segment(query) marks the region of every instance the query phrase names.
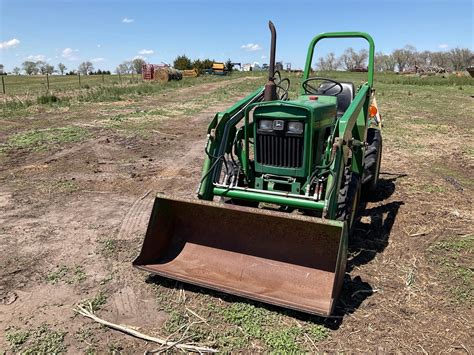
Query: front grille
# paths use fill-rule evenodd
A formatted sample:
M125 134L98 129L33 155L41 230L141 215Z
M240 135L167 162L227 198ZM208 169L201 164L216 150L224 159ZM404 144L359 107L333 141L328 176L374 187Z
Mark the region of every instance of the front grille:
M256 158L258 162L264 165L289 168L300 168L303 164L303 158L304 136L291 136L271 134L257 134Z

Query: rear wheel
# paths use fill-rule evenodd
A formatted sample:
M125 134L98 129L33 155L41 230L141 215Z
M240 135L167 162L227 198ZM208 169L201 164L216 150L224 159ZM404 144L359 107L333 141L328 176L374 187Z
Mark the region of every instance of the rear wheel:
M365 153L364 162L364 170L362 179L362 183L364 192L373 192L376 188L379 178L380 169L382 154L382 139L381 130L373 128L369 128L367 134L367 140L368 146Z
M336 219L342 221L346 221L347 223L348 234L351 235L354 227L357 211L360 199L361 181L359 174L351 171L349 167L346 167L344 171L341 187L338 197L338 207L336 215Z

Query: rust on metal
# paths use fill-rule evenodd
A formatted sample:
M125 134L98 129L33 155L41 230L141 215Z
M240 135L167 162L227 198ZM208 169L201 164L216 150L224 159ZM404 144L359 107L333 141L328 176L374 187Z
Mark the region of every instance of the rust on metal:
M328 222L318 218L288 215L284 213L265 211L253 208L238 207L200 201L179 200L157 197L153 209L144 243L140 254L134 262L135 266L155 274L244 297L320 315L330 315L343 282L347 247L347 240L344 224L332 221Z

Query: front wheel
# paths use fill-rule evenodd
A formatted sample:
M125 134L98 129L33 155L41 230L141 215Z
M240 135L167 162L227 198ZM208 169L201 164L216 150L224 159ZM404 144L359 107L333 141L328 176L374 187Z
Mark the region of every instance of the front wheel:
M346 167L344 171L343 179L338 197L338 207L336 215L336 219L340 221L347 221L347 226L349 237L352 233L356 219L357 211L360 199L361 183L360 174L351 171L349 167Z
M367 140L368 146L365 153L364 162L364 170L362 178L362 183L364 192L371 192L375 191L379 178L382 154L382 139L381 130L374 128L369 128L367 132Z

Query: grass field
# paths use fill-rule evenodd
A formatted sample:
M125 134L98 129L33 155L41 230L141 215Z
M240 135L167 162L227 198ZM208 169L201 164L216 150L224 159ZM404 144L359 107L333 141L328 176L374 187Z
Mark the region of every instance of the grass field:
M270 352L334 352L469 353L474 350L472 324L474 247L472 215L474 182L474 79L463 77L414 77L377 73L375 81L376 94L383 121L384 146L381 177L377 193L361 203L354 235L350 241L348 265L341 298L332 317L323 318L274 307L146 274L131 267L131 261L139 253L155 194L183 197L193 197L199 180L207 125L214 115L267 81L263 72L219 77L188 78L167 85L134 83L96 86L80 89L65 87L57 93L58 101L38 101L39 92L20 103L15 97L6 97L0 125L0 254L0 349L15 352L50 352L92 353L115 352L134 353L158 349L157 345L126 336L75 314L73 307L90 302L96 314L106 320L139 328L142 333L213 347L221 351ZM298 95L299 76L291 74L291 98ZM364 73L350 73L345 77L359 84L364 80ZM320 75L342 79L342 73L324 73ZM25 92L18 88L19 100L25 100Z

